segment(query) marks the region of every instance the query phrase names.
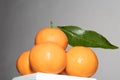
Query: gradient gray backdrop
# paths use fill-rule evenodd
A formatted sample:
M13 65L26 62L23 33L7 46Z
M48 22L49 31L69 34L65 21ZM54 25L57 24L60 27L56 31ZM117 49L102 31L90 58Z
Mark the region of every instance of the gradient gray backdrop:
M34 43L34 39L36 32L40 29L44 27L49 27L49 22L52 20L54 23L54 25L75 25L80 26L86 29L91 29L96 31L102 34L103 35L113 44L120 46L120 35L119 37L120 31L120 0L0 0L0 80L10 80L14 77L19 76L19 73L17 72L15 64L16 64L16 60L19 54L23 51L27 49L31 49ZM119 80L120 78L120 49L114 50L107 49L109 50L101 49L95 49L93 48L97 55L99 60L99 66L98 70L94 76L92 76L96 78L99 80Z

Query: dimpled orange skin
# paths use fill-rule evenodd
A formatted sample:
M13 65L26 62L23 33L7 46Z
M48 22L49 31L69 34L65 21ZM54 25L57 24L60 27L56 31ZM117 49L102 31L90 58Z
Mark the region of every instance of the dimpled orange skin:
M39 31L38 32L36 35L35 40L35 44L39 44L50 41L51 42L57 43L59 45L63 48L66 49L67 45L68 45L68 41L66 36L64 32L57 28L44 28Z
M35 72L39 72L52 73L59 73L65 68L66 64L66 57L65 50L63 48L56 44L55 43L47 42L48 43L44 43L39 45L35 45L32 49L30 55L30 63L33 71L34 70Z
M87 77L91 77L94 73L95 75L96 70L97 72L98 65L98 61L97 57L93 51L89 48L80 46L76 46L78 47L72 47L72 48L68 50L67 55L67 61L66 70L67 74L76 76Z
M33 72L30 67L29 60L29 56L30 50L26 50L28 51L23 51L25 52L21 53L17 60L16 65L18 72L23 75L29 74L33 73Z

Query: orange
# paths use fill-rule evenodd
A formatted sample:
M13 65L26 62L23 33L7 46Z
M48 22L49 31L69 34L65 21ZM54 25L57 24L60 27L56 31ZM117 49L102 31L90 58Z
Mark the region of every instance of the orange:
M44 28L39 31L38 32L36 35L35 40L35 44L39 44L50 41L51 42L57 43L59 45L63 48L66 49L67 45L68 45L68 41L66 36L64 32L57 28Z
M65 50L60 46L54 43L50 42L47 42L39 45L35 45L31 50L30 55L30 63L33 71L34 70L35 72L39 72L52 73L60 73L65 68L66 62L66 57Z
M88 77L92 76L97 71L98 65L98 59L94 52L89 48L81 46L75 46L77 47L73 47L68 50L67 55L67 61L66 70L67 74L75 76Z
M16 66L19 73L23 75L29 74L33 73L33 72L30 67L29 60L29 56L30 50L26 50L28 51L25 51L19 55L16 62Z

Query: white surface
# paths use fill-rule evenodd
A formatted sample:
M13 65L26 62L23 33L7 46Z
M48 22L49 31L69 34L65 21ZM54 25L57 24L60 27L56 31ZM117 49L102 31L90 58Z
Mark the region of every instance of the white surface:
M11 80L98 80L94 78L90 78L78 77L72 76L64 75L50 74L46 73L36 73L32 74L23 76L16 77Z

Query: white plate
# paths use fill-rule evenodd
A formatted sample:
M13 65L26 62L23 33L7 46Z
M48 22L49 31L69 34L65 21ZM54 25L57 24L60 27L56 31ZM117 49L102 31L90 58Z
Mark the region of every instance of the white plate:
M19 76L12 79L13 80L98 80L94 78L92 78L78 77L74 76L62 75L53 74L43 73L38 72L40 73L28 74L30 75Z

